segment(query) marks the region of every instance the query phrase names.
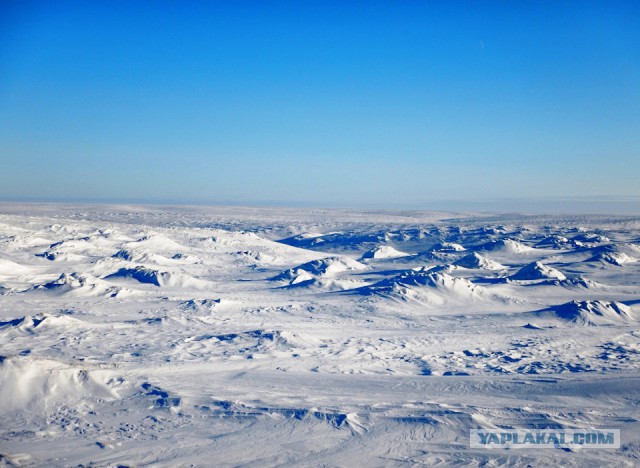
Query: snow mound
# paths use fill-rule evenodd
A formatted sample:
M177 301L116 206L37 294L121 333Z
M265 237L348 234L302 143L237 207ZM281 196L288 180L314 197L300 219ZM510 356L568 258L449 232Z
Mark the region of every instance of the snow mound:
M566 248L572 247L572 243L566 237L559 235L552 235L546 237L537 243L535 246L539 248L565 249Z
M461 292L475 289L476 287L468 280L464 278L457 278L447 274L430 270L426 270L418 271L412 270L396 277L396 280L402 284L418 286L425 286L440 290L454 292L456 291Z
M499 263L482 256L475 252L473 252L454 262L454 265L470 269L476 269L499 270L506 268Z
M612 243L588 247L584 247L579 250L581 250L592 253L594 255L605 253L624 253L630 256L632 256L640 254L640 248L637 244L624 242L622 243Z
M32 333L42 328L47 326L70 327L75 328L78 326L83 324L83 322L68 315L59 315L41 314L36 316L32 316L28 315L4 322L0 322L0 330L5 329L16 329L25 332Z
M90 274L73 272L68 274L66 273L61 274L56 280L40 285L34 287L34 289L45 290L61 294L66 294L74 296L91 297L103 296L108 297L116 297L130 291L120 287L114 286Z
M561 281L557 281L557 284L569 289L580 289L599 290L603 291L609 288L605 285L597 282L582 276L578 276L573 278L568 278Z
M260 265L270 265L279 263L279 259L277 255L261 251L249 250L243 250L241 251L233 252L231 255L235 256L237 259L249 264Z
M461 252L466 250L466 248L461 245L457 243L453 243L445 242L444 243L440 243L433 246L432 250L436 251L447 252Z
M553 310L558 317L575 324L586 326L609 325L622 325L634 322L636 318L631 308L619 302L597 301L573 301L553 308Z
M522 326L522 328L534 330L542 330L545 328L530 322Z
M482 245L476 248L476 250L483 251L491 251L508 253L513 254L520 254L529 253L535 251L535 249L519 242L511 239L501 239L499 240L493 240Z
M0 277L13 277L21 275L30 273L31 269L18 263L5 259L0 259Z
M175 253L171 258L171 260L173 260L179 263L188 264L198 264L202 263L202 260L196 256L191 254Z
M385 245L383 246L378 246L366 252L362 255L361 259L383 259L403 257L408 255L407 253L399 251L394 248L390 246Z
M127 248L144 248L154 252L182 251L186 248L163 234L154 233L150 233L136 241L125 244Z
M153 263L161 265L165 265L174 263L168 258L158 254L153 253L145 249L139 249L125 248L113 255L113 258L121 259L137 263Z
M0 257L0 279L4 281L11 281L29 279L33 278L34 269L32 267L23 265ZM0 286L0 292L2 289Z
M41 257L51 261L62 262L77 262L82 260L86 258L85 256L79 254L67 252L60 252L58 251L48 250L35 256Z
M318 278L314 277L306 279L303 276L290 283L285 287L290 288L313 288L325 291L344 291L356 289L367 285L367 282L355 279Z
M549 280L565 280L566 276L562 273L560 271L536 261L523 267L515 274L509 277L509 279L519 281Z
M300 248L313 250L316 249L321 249L325 251L358 251L364 250L388 241L388 235L380 232L371 233L353 232L328 232L319 236L309 236L304 234L280 240L280 243Z
M363 295L373 295L399 298L404 300L411 299L433 305L442 305L448 302L466 302L482 298L487 291L464 278L455 277L442 272L435 272L430 269L420 269L418 270L409 270L391 278L385 279L372 285L361 288L357 291Z
M175 347L174 352L180 355L187 352L191 356L203 353L210 355L220 352L225 354L231 351L246 358L257 359L262 356L274 356L281 352L291 351L300 348L316 347L320 341L312 334L291 332L269 329L256 329L247 331L227 333L210 333L193 335L185 339Z
M32 411L49 409L57 407L56 403L63 402L68 403L72 400L101 399L116 399L120 396L105 383L104 372L87 370L60 362L52 360L29 358L8 358L0 361L0 413L5 414L15 411L22 411L28 408Z
M287 281L292 285L312 280L319 277L332 277L341 272L367 269L367 267L361 263L348 257L337 257L329 257L308 262L283 272L272 279L276 281Z
M595 255L586 261L593 262L600 262L605 264L609 264L617 266L623 266L624 264L637 262L636 258L630 256L623 252L612 252L610 253L600 252Z
M210 312L212 311L222 303L221 299L189 299L191 300L181 302L180 305L183 310L194 311L200 311L204 310Z
M601 243L610 242L610 239L606 236L594 233L582 233L575 236L571 239L576 245L595 244Z
M126 260L136 264L152 263L158 265L198 264L196 263L201 263L201 260L192 255L177 253L169 257L155 253L143 248L138 249L132 248L125 248L120 250L112 256L113 258Z
M315 277L310 273L305 270L299 270L291 280L288 285L297 285L309 282L315 280Z
M431 251L426 251L420 252L414 256L408 257L406 258L412 262L439 262L437 263L454 261L459 257L451 252L435 251Z
M182 289L187 288L199 289L209 287L209 282L198 279L184 273L177 273L157 270L142 266L137 266L130 268L121 268L113 274L107 276L105 279L118 279L116 278L132 279L145 284L151 284L159 287L178 288Z
M98 235L86 236L66 239L55 242L49 245L48 249L41 253L35 255L52 261L77 261L94 256L103 256L112 250L114 242L103 235Z

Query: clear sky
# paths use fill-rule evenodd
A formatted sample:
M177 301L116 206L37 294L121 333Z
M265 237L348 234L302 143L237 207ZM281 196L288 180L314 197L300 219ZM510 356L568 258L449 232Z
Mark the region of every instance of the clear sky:
M429 208L443 200L470 201L506 199L640 197L640 2L523 2L313 1L146 2L138 1L0 1L0 199L179 202Z

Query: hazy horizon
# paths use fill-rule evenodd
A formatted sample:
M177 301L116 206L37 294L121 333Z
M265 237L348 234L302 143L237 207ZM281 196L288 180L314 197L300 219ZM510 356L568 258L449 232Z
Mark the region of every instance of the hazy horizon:
M631 215L640 215L640 197L607 197L597 198L579 197L527 199L520 199L450 200L435 200L428 202L411 204L351 203L347 200L342 204L330 204L319 202L293 203L288 201L262 201L246 202L230 200L209 201L205 200L165 200L113 198L109 199L68 198L51 199L20 197L12 198L0 198L0 203L22 204L85 205L90 206L113 205L154 206L159 208L175 206L261 208L274 208L310 210L339 210L400 212L411 211L453 211L463 213L523 213L559 215L567 214L584 215L592 214Z

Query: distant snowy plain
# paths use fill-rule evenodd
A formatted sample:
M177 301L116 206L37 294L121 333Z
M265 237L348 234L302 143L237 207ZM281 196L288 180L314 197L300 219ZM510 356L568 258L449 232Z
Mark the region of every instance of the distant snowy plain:
M640 448L640 218L631 216L517 215L212 207L174 207L2 204L0 214L0 466L396 466L400 465L639 466ZM469 430L484 428L620 428L622 441L620 450L469 449Z

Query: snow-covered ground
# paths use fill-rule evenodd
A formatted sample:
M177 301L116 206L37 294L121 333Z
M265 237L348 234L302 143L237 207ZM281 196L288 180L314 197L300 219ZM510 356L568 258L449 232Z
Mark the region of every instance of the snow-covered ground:
M640 451L640 218L603 216L473 215L456 213L343 211L243 208L39 205L3 204L0 211L0 466L154 465L165 466L395 466L399 465L638 466ZM622 442L620 450L469 449L469 429L499 428L620 428Z

